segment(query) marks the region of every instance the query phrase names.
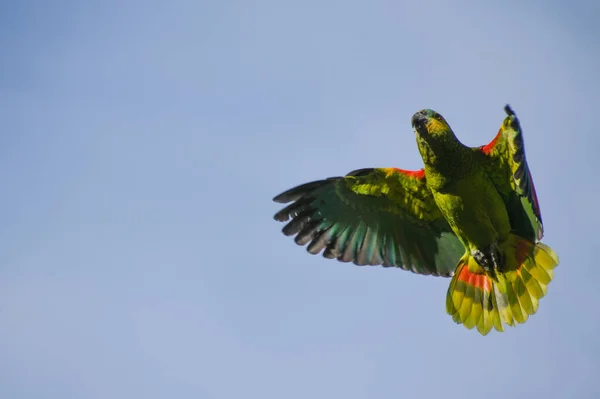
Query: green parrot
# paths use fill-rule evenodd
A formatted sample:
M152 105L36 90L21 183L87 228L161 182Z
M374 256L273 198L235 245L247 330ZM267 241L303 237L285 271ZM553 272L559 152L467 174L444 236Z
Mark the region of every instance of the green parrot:
M322 253L324 257L358 265L381 265L385 267L398 267L418 274L451 277L446 300L446 310L455 322L486 336L493 328L503 332L503 325L513 326L524 322L537 311L539 300L545 296L559 261L553 250L540 241L543 235L542 217L533 181L526 160L520 123L510 106L505 105L506 116L497 135L489 144L479 147L467 147L460 142L444 118L437 112L427 109L415 113L412 118L418 148L424 163L424 169L412 171L395 168L370 168L353 171L343 177L333 177L300 185L276 196L273 200L279 203L291 203L274 215L275 220L287 223L283 229L285 236L294 236L298 245L307 245L307 251L312 254Z

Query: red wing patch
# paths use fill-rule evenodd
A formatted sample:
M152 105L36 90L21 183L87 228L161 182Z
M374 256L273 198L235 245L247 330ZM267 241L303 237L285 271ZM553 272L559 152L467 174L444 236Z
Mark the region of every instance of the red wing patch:
M390 168L395 171L414 178L420 179L425 177L425 173L424 169L416 170L417 171L411 170L406 170L398 168Z
M502 135L502 130L500 130L493 140L489 143L486 145L481 147L482 152L486 154L487 155L491 154L490 153L494 148L498 141Z

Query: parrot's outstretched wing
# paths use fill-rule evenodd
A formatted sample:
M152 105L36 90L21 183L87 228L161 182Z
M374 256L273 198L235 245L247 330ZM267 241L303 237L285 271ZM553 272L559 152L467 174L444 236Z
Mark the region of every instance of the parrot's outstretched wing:
M504 110L507 114L497 135L490 143L478 149L488 157L489 162L486 162L487 171L495 185L504 198L510 218L512 228L516 234L533 241L540 240L543 235L543 224L539 205L532 177L526 161L522 130L518 119L510 106L506 105Z
M275 219L284 222L292 218L282 230L286 236L295 236L295 242L300 245L310 243L306 249L312 254L323 252L324 257L361 265L378 265L399 267L419 274L442 276L452 276L460 258L464 253L464 246L453 232L437 207L426 185L424 171L409 171L393 168L371 168L354 171L343 177L334 177L301 185L274 197L275 202L291 204L275 214Z

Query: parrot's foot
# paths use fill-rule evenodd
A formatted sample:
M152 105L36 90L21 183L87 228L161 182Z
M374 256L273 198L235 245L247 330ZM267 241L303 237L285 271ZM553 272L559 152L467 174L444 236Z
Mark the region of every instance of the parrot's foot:
M482 250L474 250L471 254L478 264L493 278L495 278L497 271L502 271L503 260L502 253L498 248L497 244L494 243L486 247Z

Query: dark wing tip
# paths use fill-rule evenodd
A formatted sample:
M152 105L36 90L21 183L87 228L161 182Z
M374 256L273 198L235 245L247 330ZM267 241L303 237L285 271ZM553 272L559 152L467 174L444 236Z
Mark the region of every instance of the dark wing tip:
M513 129L517 130L520 130L520 124L515 112L514 111L511 107L507 104L504 108L505 111L508 116L509 117L513 117L509 119L509 124Z
M284 235L293 235L298 233L301 229L304 223L310 219L310 217L315 210L311 203L314 199L317 191L324 186L339 178L330 178L303 184L290 189L274 197L273 201L279 203L292 203L279 210L274 216L275 221L284 222L293 219L284 228Z
M286 203L291 201L295 201L301 198L310 192L326 184L331 180L337 178L330 178L323 180L315 181L303 184L288 190L274 197L272 201L279 203Z
M515 112L514 111L509 104L506 104L504 108L505 111L508 116L516 116Z
M275 214L273 218L277 221L282 222L289 220L289 216L287 213L283 212L280 211Z

